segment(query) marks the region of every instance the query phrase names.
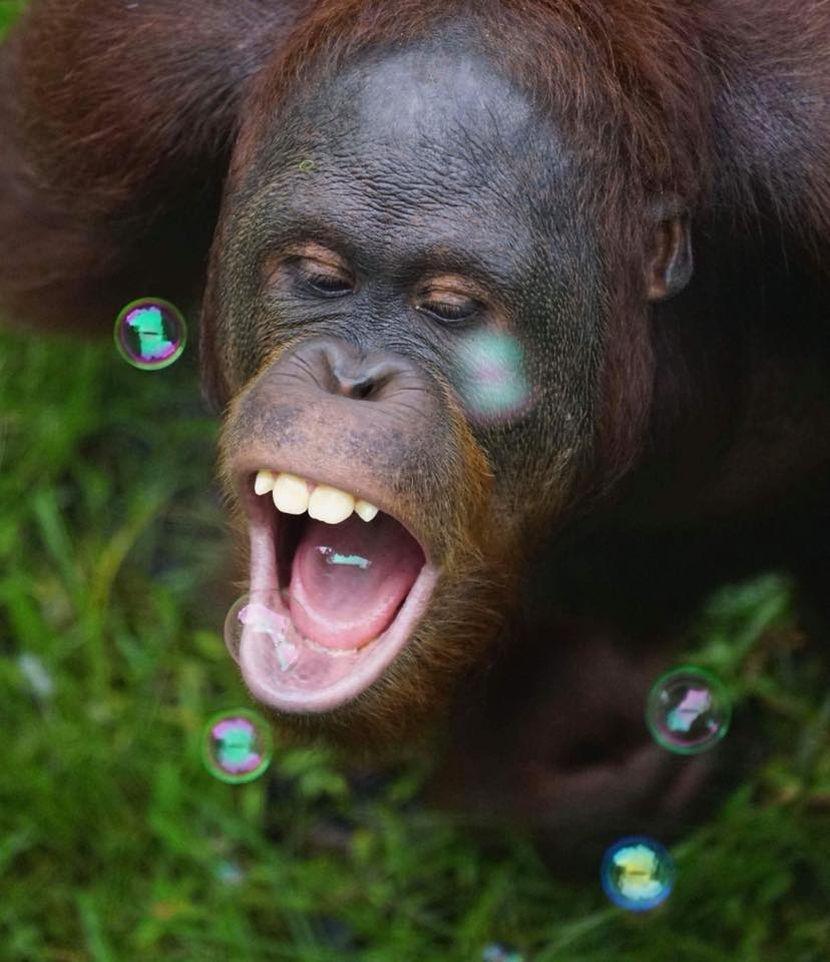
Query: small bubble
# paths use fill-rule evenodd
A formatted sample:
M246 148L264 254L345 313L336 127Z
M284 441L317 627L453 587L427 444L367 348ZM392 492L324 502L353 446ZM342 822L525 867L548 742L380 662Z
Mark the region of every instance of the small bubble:
M245 879L245 874L242 868L237 862L227 859L217 863L214 870L216 879L225 885L232 886L238 885Z
M311 172L315 169L315 165L313 161L309 159L304 159L299 163L298 168L300 171L306 173Z
M132 366L140 370L155 371L166 368L178 359L184 350L186 339L186 324L182 315L176 307L168 302L157 298L144 298L132 302L122 309L116 318L114 334L117 348L122 357Z
M524 372L524 356L522 347L516 339L507 333L492 332L477 332L465 338L459 347L458 358L461 379L459 386L460 392L474 419L484 423L507 422L525 414L530 409L531 391Z
M299 657L299 651L295 643L288 638L289 619L276 609L276 592L258 592L253 595L244 595L237 600L229 611L224 623L224 638L228 650L235 661L239 662L239 651L243 629L247 627L254 632L267 635L274 648L279 666L282 671L287 671L295 665Z
M678 754L696 754L710 748L723 738L728 730L731 718L731 705L725 686L714 675L693 666L683 666L666 673L657 680L649 692L646 705L646 721L653 738L664 748Z
M618 907L632 911L645 911L656 907L666 900L672 889L675 876L674 862L665 848L653 839L638 836L620 839L606 850L601 865L601 883L607 897Z
M207 769L214 777L231 784L241 784L257 779L268 767L272 758L273 742L270 726L260 715L248 709L236 709L222 712L212 717L205 727L202 746L203 760Z

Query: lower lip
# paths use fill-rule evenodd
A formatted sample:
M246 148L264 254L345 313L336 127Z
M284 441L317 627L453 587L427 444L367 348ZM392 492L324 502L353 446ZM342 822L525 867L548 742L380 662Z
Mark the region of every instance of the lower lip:
M249 497L250 538L251 598L260 602L279 619L286 619L286 642L294 647L292 664L287 668L282 667L273 635L252 624L244 625L239 646L238 661L244 682L255 699L278 711L301 714L331 711L354 700L374 684L406 645L426 611L439 577L439 569L426 560L395 618L386 630L359 649L328 649L307 640L296 631L279 590L276 561L276 536L271 513L251 491Z
M426 563L391 625L380 635L359 649L342 650L326 649L300 636L293 627L288 611L277 591L252 592L252 597L260 600L276 617L286 620L285 643L290 646L291 664L287 668L282 665L274 637L257 626L248 624L243 627L238 659L244 681L254 698L273 709L293 713L320 713L334 710L354 700L373 685L403 649L426 611L438 578L438 570Z

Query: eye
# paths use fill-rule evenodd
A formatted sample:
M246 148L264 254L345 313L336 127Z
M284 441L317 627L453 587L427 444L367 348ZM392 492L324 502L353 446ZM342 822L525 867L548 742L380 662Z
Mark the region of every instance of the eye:
M305 259L299 259L296 264L302 282L305 287L316 294L328 297L340 296L352 292L354 288L353 281L348 277L335 269L327 270L320 270L324 266L318 262L310 262Z
M467 319L473 315L480 309L481 305L478 301L468 298L460 298L456 300L427 300L420 303L416 309L445 322L452 322Z
M307 285L320 293L327 295L337 295L351 292L352 288L351 283L343 278L332 275L322 274L311 274L305 276Z

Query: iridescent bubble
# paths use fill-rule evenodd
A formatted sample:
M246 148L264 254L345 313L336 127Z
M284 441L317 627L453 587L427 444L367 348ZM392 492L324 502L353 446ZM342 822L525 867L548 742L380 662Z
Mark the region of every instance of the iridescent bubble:
M245 873L238 863L232 860L226 860L216 863L214 870L215 876L223 885L234 886L238 885L245 879Z
M306 173L311 172L315 169L315 165L313 161L309 159L303 159L298 165L298 169L302 172Z
M457 355L460 375L459 390L473 418L480 423L493 424L511 421L525 414L532 405L532 392L524 371L524 352L516 338L504 332L485 331L466 336L460 343Z
M503 943L490 943L482 950L481 962L523 962L523 956L515 949Z
M236 601L227 614L224 625L224 639L229 652L236 662L239 663L239 652L243 629L249 626L252 631L265 635L274 648L279 666L282 671L288 671L295 665L299 657L299 651L296 645L287 635L291 620L284 614L280 613L277 603L277 591L245 594Z
M202 746L203 759L208 771L218 779L231 784L241 784L257 779L268 767L272 758L273 740L270 726L260 715L248 709L236 709L222 712L212 717L205 727Z
M164 369L176 361L183 352L186 341L186 324L182 315L173 304L158 298L143 298L132 302L123 308L116 319L114 334L116 346L123 359L137 369L151 371Z
M692 666L682 666L661 676L652 687L648 695L646 707L646 722L653 737L662 747L679 754L695 754L709 749L725 736L731 720L731 703L724 685L710 673Z
M670 894L675 880L675 867L671 856L661 844L647 837L634 836L621 839L606 850L601 865L601 884L608 898L618 907L632 911L645 911L660 905Z

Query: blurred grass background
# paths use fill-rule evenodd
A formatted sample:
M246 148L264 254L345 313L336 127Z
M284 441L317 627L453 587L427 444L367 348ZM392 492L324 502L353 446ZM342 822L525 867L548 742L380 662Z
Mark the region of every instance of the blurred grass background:
M771 753L712 820L672 848L679 869L676 890L665 906L644 916L629 915L608 905L597 883L551 879L520 830L485 850L462 826L417 805L421 771L407 767L369 792L356 792L334 757L323 751L278 746L270 774L238 788L214 780L200 764L202 726L216 710L250 704L220 637L230 545L212 476L216 425L201 409L193 348L176 366L158 375L134 371L120 360L108 339L99 344L0 332L0 722L4 736L0 773L0 961L17 962L129 962L141 959L190 962L479 961L488 942L510 942L535 962L710 962L810 962L830 959L830 698L820 639L807 640L794 619L791 585L775 574L724 590L712 601L689 640L691 659L719 673L752 712ZM0 30L12 20L22 3L0 1Z

